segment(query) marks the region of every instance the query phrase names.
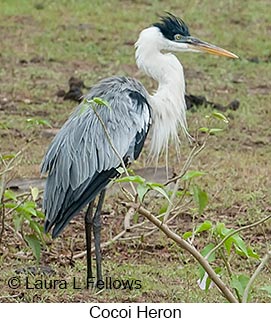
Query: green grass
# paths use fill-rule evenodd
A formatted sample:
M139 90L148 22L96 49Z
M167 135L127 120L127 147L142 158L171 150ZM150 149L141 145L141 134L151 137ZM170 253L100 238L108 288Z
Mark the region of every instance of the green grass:
M222 221L231 226L236 227L250 223L265 216L270 212L271 134L271 98L270 31L271 19L267 0L253 1L216 1L200 2L195 0L149 1L88 1L72 1L2 0L0 4L0 41L1 45L0 64L0 154L14 153L27 146L21 163L12 172L12 177L38 177L40 161L51 139L44 136L41 129L26 128L26 119L36 117L47 120L56 128L61 127L76 104L55 97L59 89L67 90L69 77L73 75L82 79L88 87L105 77L119 74L133 76L141 80L151 92L157 85L137 70L134 59L134 44L141 30L157 20L157 16L165 11L169 11L183 18L189 26L192 35L229 50L240 56L240 60L233 60L201 54L177 54L185 69L187 93L206 96L208 100L225 105L235 99L240 100L240 108L236 111L225 111L230 121L228 128L223 133L211 138L205 151L193 161L191 168L208 172L199 182L208 192L210 201L203 217L214 222ZM197 268L191 259L177 248L168 247L168 242L161 234L147 241L150 245L158 238L170 256L159 258L159 252L144 253L144 244L128 242L123 249L117 244L105 250L105 272L115 277L130 276L142 279L142 289L131 292L107 291L97 294L92 291L74 291L71 287L66 291L11 291L6 284L7 279L13 275L16 268L35 264L31 254L7 231L0 246L1 254L0 264L3 301L33 302L38 301L109 301L212 302L225 301L214 288L206 294L197 287ZM72 277L78 275L82 280L85 274L85 263L82 258L69 265L69 249L76 253L84 249L82 226L80 236L76 238L70 228L62 238L50 243L41 260L47 264L47 257L57 273L54 277ZM262 256L269 246L271 227L270 222L243 235ZM194 136L198 128L206 125L205 115L212 112L210 107L201 107L194 112L188 111L189 132ZM238 273L252 273L257 263L236 258L232 264ZM177 162L173 148L170 154L171 165L178 173L191 148L184 140L181 159ZM269 302L267 294L255 289L251 299L256 302ZM270 285L270 267L258 279L256 286ZM107 204L108 212L117 209L116 202L110 199ZM145 152L135 166L145 165ZM260 63L253 63L247 59L257 57ZM38 56L41 61L34 63L29 61ZM120 219L115 225L121 229L122 223ZM28 145L30 138L35 140L33 144ZM22 64L21 60L26 60L28 64ZM8 223L13 224L10 217ZM190 222L185 225L190 228ZM57 257L53 258L54 251Z
M117 261L116 258L104 261L104 280L108 279L107 282L107 289L101 290L92 289L90 284L88 289L85 279L86 267L81 261L76 261L74 267L66 266L61 268L57 263L50 266L58 273L54 275L48 275L14 274L14 270L6 270L2 272L1 279L3 284L0 301L5 302L110 302L184 302L188 303L195 302L225 302L225 300L219 292L213 287L207 292L199 289L195 272L195 268L198 268L193 261L183 266L178 261L162 261L162 266L157 266L157 261L159 261L159 254L154 255L156 259L150 260L144 263L133 260L134 253L130 253L131 259L125 263ZM257 289L253 288L252 293L253 301L257 302L267 300L265 292L259 290L266 282L270 282L270 278L266 272L256 282ZM113 288L112 282L116 280L129 280L140 281L133 286L139 288L128 289L130 288ZM17 277L20 281L20 288L12 290L8 286L8 280L12 277ZM22 263L14 260L14 265L17 269L28 264L26 262ZM60 287L56 280L66 281L65 287ZM39 289L41 280L43 289Z

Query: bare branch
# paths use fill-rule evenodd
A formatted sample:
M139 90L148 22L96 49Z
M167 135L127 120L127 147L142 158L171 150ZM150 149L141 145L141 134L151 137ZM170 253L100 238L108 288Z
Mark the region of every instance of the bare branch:
M238 301L234 296L229 289L218 276L212 268L206 259L196 250L194 246L191 245L174 232L169 229L169 227L158 219L147 210L141 206L138 206L137 211L144 216L162 231L171 239L176 242L179 246L190 253L203 267L209 276L216 285L220 290L229 302L237 303ZM131 203L127 203L128 208L132 206L137 207Z

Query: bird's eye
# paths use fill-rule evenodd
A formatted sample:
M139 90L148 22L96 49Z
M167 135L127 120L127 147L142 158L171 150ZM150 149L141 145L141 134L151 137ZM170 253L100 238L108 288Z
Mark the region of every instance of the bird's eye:
M180 34L176 34L174 37L175 40L178 41L182 39L182 36Z

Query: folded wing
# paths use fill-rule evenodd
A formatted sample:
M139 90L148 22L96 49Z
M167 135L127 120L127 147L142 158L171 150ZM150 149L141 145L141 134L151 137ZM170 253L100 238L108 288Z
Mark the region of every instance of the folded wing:
M147 94L143 86L135 80L123 77L112 77L104 80L94 87L92 89L61 129L52 142L44 158L41 169L41 173L48 173L45 190L43 207L46 215L45 229L47 233L53 226L53 237L57 236L74 216L85 206L96 197L99 193L111 180L119 175L117 169L121 163L112 146L116 149L123 160L137 158L143 146L151 121L150 108L147 101ZM96 97L101 98L109 103L109 107L93 103L92 99ZM110 141L106 135L104 127L109 135Z

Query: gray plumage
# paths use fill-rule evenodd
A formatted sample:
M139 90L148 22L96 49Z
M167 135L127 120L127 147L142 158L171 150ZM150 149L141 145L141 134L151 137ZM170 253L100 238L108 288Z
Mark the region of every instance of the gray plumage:
M235 54L191 36L188 28L182 20L168 13L160 22L142 30L135 45L136 49L135 56L138 68L158 83L158 89L152 94L148 94L142 85L136 80L125 77L114 77L103 80L97 85L93 87L89 93L64 125L51 144L42 164L42 173L48 173L44 196L44 208L46 216L45 227L46 232L53 228L52 237L57 236L69 222L85 205L89 204L85 217L85 224L87 259L87 281L95 279L98 283L102 278L100 239L101 224L100 217L105 194L105 188L111 180L119 175L118 168L121 164L121 157L125 163L138 157L142 148L151 122L152 122L152 133L150 147L150 154L158 160L161 153L166 152L166 168L168 164L168 150L170 141L174 142L177 150L179 149L179 128L189 137L186 119L185 84L183 68L176 56L171 52L204 52L232 58L238 58ZM94 238L96 263L96 277L93 276L91 255L92 233ZM97 104L93 107L93 100L96 96L109 103L110 108L106 106ZM99 193L99 201L94 209L94 199ZM110 136L114 149L109 141Z
M150 107L147 100L148 95L142 84L132 78L122 77L113 77L103 80L92 88L72 114L51 143L42 163L41 173L48 173L45 190L43 205L46 217L45 228L46 233L53 227L53 237L57 236L74 216L85 206L97 196L100 192L111 180L119 175L117 169L120 165L120 161L107 138L103 127L90 102L93 98L98 97L108 102L110 107L96 104L95 108L103 122L110 136L113 145L125 162L128 158L132 160L137 158L142 148L151 122Z

